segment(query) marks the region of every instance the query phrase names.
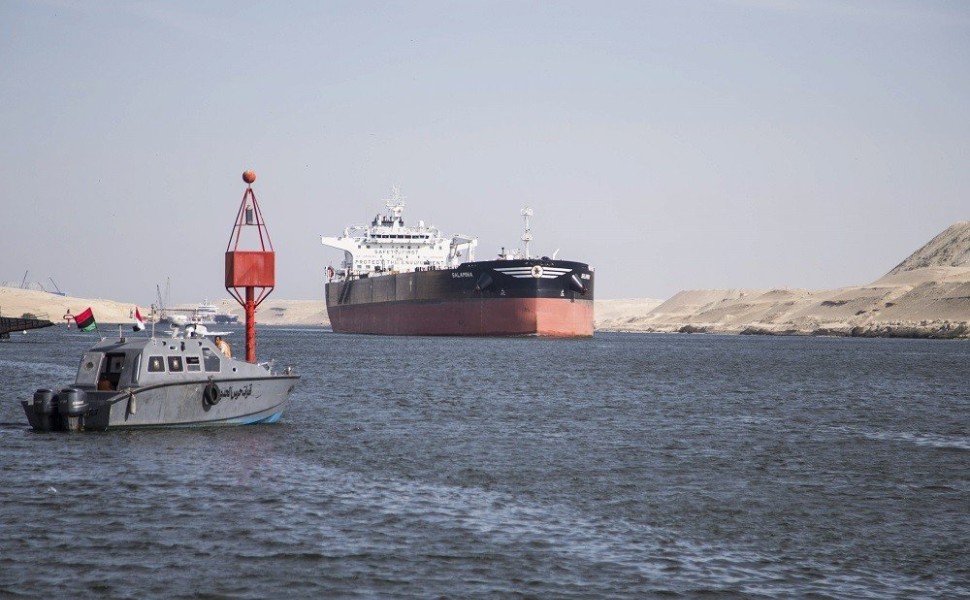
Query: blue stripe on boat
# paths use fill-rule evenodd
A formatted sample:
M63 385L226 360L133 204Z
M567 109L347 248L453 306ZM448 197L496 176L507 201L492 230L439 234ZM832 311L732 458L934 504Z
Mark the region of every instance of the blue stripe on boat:
M260 424L270 424L278 422L282 416L282 410L265 417L252 417L240 419L235 422L241 425Z

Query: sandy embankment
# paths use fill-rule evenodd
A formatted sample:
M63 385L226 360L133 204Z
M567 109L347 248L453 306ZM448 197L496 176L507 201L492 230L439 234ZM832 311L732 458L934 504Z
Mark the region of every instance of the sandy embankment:
M782 289L723 289L682 291L644 315L621 322L615 320L600 322L599 329L634 331L735 333L805 335L841 335L895 337L970 337L970 222L960 222L946 229L884 276L870 284L826 290Z
M825 290L786 289L722 289L682 291L665 301L647 299L596 300L594 312L597 331L746 333L761 334L932 337L970 337L970 222L960 222L948 228L883 277L867 285ZM19 316L28 312L61 324L68 308L74 315L91 306L99 323L131 323L134 303L109 300L64 297L40 291L0 287L0 310L4 316ZM324 300L282 300L270 298L257 311L257 322L268 325L300 325L329 326ZM233 299L216 300L217 311L241 315L243 310ZM193 309L196 305L183 305L179 308Z
M870 285L827 290L777 289L773 290L685 290L664 301L652 299L596 300L595 305L595 322L597 331L745 333L801 335L856 335L934 337L970 337L970 267L930 267L883 277ZM65 297L39 291L0 287L0 309L5 316L19 316L28 312L62 325L66 310L75 315L90 306L99 324L131 323L134 304L109 300ZM323 300L268 300L258 310L257 319L260 324L330 326ZM242 310L233 299L213 301L219 311L242 316ZM190 310L195 305L180 305Z
M779 289L769 290L696 290L680 292L644 316L630 319L623 323L601 323L600 330L808 335L896 336L911 337L970 337L970 268L944 268L936 267L909 272L904 275L889 275L869 285L828 290Z
M76 315L90 306L98 324L133 323L133 310L137 303L100 299L78 298L58 295L36 290L27 290L18 288L0 287L0 310L4 316L20 317L24 313L31 313L40 318L46 318L58 324L65 323L63 316L69 311ZM329 325L323 300L276 300L269 298L257 310L257 323L270 325ZM213 302L219 312L242 315L242 308L232 298ZM141 304L140 311L145 319L149 318L149 308ZM177 306L190 311L198 305L186 304Z
M92 299L61 296L41 291L4 287L0 287L0 310L4 316L20 316L24 313L31 313L59 324L64 323L62 317L69 309L72 314L76 314L91 306L97 322L107 324L134 322L132 312L136 304L100 299ZM269 325L297 325L330 326L324 300L286 300L269 298L257 310L257 323ZM623 324L637 322L663 301L651 299L624 299L620 300L595 300L596 327L602 326L622 329ZM231 314L243 319L243 310L233 298L212 301L218 312ZM172 307L190 312L198 305L182 304ZM148 319L148 311L144 305L140 309L144 317Z
M656 307L662 304L663 300L647 298L640 299L610 299L594 301L594 324L596 330L615 330L620 331L625 330L627 325L637 323L648 316Z
M26 313L30 313L39 318L48 319L57 324L65 323L63 316L69 312L75 316L90 306L98 323L126 323L133 322L132 314L135 304L102 299L90 299L62 296L42 291L7 287L0 287L0 312L3 316L19 317Z

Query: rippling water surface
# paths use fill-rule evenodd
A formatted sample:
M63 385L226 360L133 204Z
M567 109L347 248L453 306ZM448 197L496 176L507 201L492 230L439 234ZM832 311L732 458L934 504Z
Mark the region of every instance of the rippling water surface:
M303 377L280 424L236 428L39 435L28 430L19 403L37 388L69 383L93 335L52 327L0 342L0 597L264 598L277 597L531 597L550 598L749 597L885 598L970 597L970 344L963 342L615 334L598 334L591 340L404 338L336 335L318 328L264 328L259 331L259 357L294 366Z

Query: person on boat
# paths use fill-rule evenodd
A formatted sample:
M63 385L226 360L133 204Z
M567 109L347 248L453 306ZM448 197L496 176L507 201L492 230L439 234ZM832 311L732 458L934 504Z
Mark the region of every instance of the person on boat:
M226 358L231 358L231 349L228 343L223 340L221 336L216 336L214 339L214 343L219 350L223 353Z

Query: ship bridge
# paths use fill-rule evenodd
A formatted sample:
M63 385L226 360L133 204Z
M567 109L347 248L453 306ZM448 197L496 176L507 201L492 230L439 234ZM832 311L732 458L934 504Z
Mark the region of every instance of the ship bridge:
M385 199L386 214L377 214L369 226L355 226L346 228L341 236L321 236L321 244L344 251L344 259L340 267L339 276L346 278L452 268L463 262L474 260L474 251L478 239L459 234L446 237L435 226L426 226L422 220L417 226L406 226L402 216L405 204L396 187L391 199Z

